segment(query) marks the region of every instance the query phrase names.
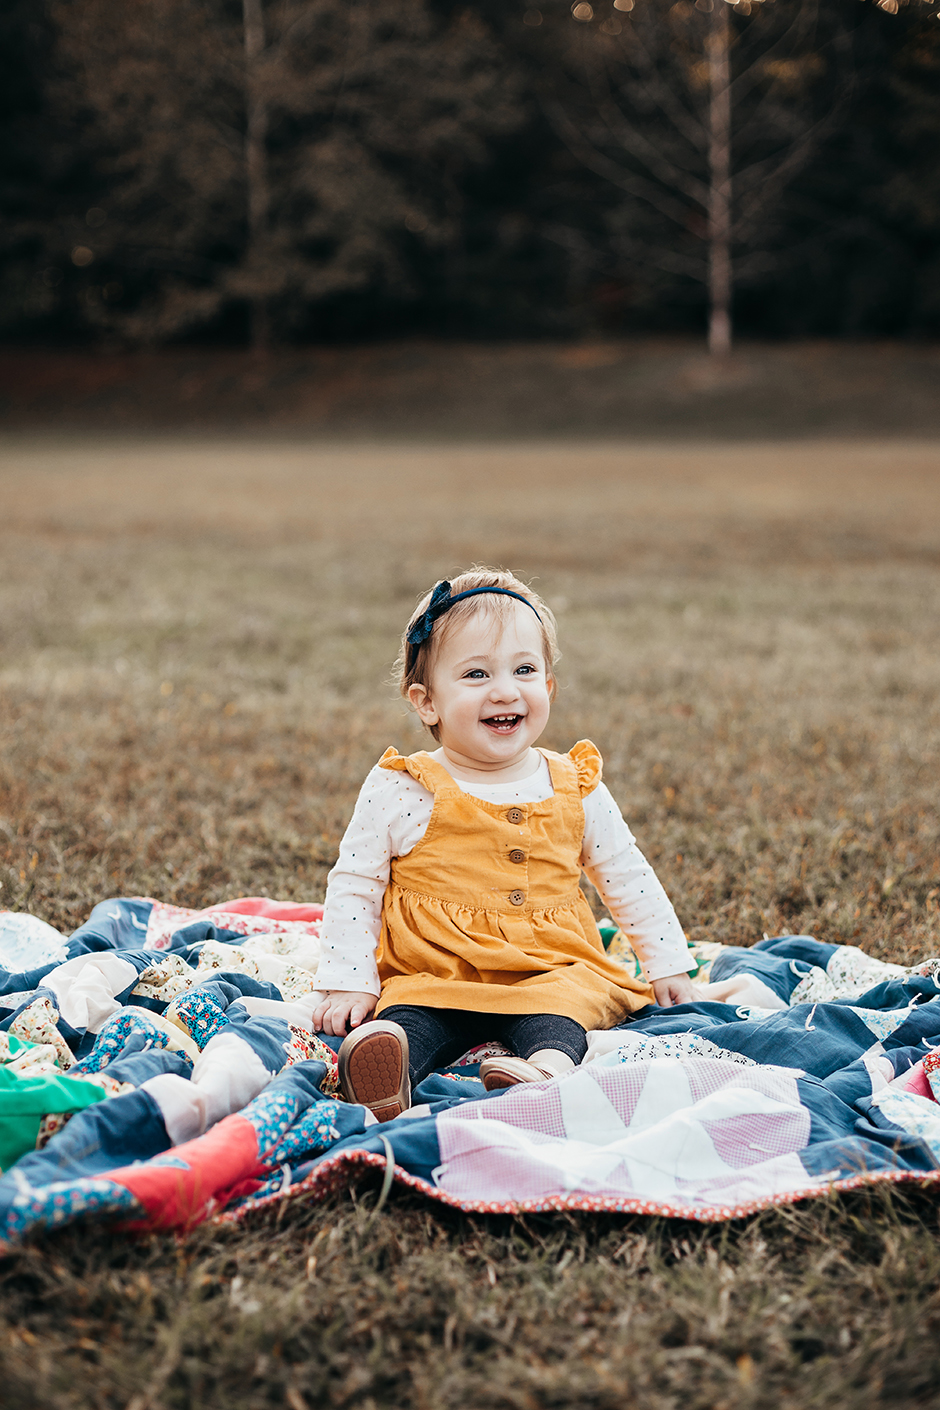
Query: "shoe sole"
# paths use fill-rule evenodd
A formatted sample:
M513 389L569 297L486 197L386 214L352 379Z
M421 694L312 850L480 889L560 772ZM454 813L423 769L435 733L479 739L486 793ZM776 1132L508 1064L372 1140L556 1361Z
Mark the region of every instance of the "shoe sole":
M481 1078L486 1091L494 1091L535 1082L545 1082L552 1075L523 1059L508 1057L503 1059L497 1058L485 1059L481 1066Z
M491 1073L486 1076L483 1083L485 1090L490 1091L507 1089L513 1086L519 1085L523 1085L518 1078L511 1078L504 1074Z
M340 1053L338 1074L341 1088L348 1101L368 1107L380 1122L393 1120L410 1106L409 1096L407 1038L402 1031L400 1036L387 1030L351 1035L353 1041L346 1040Z

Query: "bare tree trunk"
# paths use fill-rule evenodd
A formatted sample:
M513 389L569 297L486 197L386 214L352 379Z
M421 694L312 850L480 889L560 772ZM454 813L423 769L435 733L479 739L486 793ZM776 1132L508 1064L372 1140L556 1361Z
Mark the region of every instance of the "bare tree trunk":
M731 133L730 16L727 0L714 0L707 43L710 90L709 123L709 206L708 219L709 267L709 316L708 345L710 353L720 356L730 354L732 337L731 316L732 281L731 242Z
M262 246L268 220L269 198L266 143L268 122L267 105L258 81L258 63L265 47L263 0L243 0L243 14L246 66L246 107L247 111L245 149L249 239L249 249L256 251ZM251 322L251 340L255 350L264 350L270 342L270 322L268 302L262 293L252 299Z

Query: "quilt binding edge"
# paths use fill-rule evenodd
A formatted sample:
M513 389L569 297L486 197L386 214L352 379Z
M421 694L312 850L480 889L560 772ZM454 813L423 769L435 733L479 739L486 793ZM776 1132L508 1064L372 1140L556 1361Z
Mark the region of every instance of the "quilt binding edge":
M669 1201L580 1194L558 1195L520 1200L496 1201L461 1199L396 1165L392 1180L448 1206L472 1213L516 1214L574 1210L663 1216L703 1223L717 1223L745 1217L764 1209L879 1184L915 1183L928 1185L940 1183L940 1171L869 1171L824 1182L817 1181L797 1189L774 1193L738 1204L717 1204L694 1207L670 1205ZM386 1171L388 1159L373 1152L353 1150L327 1159L302 1181L255 1199L250 1198L236 1210L224 1210L209 1217L212 1223L235 1223L258 1210L293 1199L312 1196L316 1203L345 1184L345 1171L359 1165Z

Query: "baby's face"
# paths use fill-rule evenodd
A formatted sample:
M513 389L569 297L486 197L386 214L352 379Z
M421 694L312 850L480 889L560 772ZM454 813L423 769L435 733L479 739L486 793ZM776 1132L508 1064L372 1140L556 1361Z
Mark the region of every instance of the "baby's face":
M539 622L533 611L524 604L512 602L511 613L503 623L484 608L454 627L435 656L429 691L422 704L412 698L424 723L440 725L440 742L449 756L470 766L491 769L509 767L521 760L544 730L549 716L551 678L547 671Z

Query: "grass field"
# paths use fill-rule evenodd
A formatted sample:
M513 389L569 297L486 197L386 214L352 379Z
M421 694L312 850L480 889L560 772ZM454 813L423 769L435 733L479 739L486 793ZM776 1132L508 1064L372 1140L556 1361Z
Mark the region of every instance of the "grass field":
M940 952L940 707L940 442L921 442L381 444L9 438L0 447L0 903L72 929L106 895L145 894L192 905L243 893L318 899L362 776L388 743L420 748L420 734L387 683L398 635L417 594L441 575L478 560L532 576L559 616L562 687L545 743L562 748L587 735L603 749L607 779L693 936L746 945L766 933L809 933L907 963ZM844 1197L712 1229L632 1218L483 1219L447 1214L400 1194L374 1215L375 1184L365 1176L354 1196L178 1241L74 1232L38 1241L0 1263L0 1362L5 1406L145 1409L327 1406L421 1410L810 1407L940 1406L940 1234L934 1198L916 1193Z

